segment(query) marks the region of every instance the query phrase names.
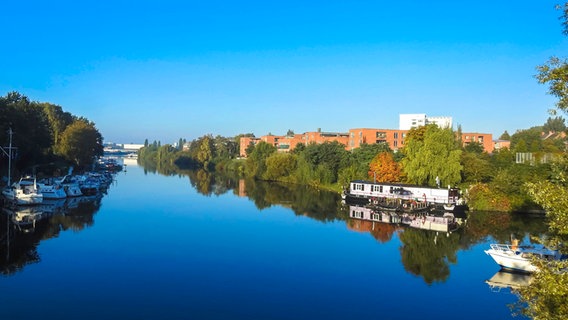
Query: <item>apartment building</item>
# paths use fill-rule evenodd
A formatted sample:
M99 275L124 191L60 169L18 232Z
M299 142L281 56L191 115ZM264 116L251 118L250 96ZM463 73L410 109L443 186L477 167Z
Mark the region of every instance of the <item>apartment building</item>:
M346 149L351 150L358 148L363 144L387 143L392 150L397 150L403 146L405 137L409 130L383 129L363 128L349 129L349 140Z
M483 150L491 154L496 148L496 141L492 141L492 134L482 133L462 133L462 142L464 146L471 143L475 142L480 144L483 146ZM504 144L502 141L499 145L501 148Z
M268 135L259 138L247 137L241 137L240 142L240 157L246 157L246 149L251 143L255 145L261 141L268 143L276 147L278 152L289 152L294 149L297 145L301 143L305 145L312 143L320 144L326 142L332 142L336 141L342 144L347 145L349 137L347 133L331 132L322 132L319 128L318 131L312 132L306 132L302 134L298 134L282 136Z

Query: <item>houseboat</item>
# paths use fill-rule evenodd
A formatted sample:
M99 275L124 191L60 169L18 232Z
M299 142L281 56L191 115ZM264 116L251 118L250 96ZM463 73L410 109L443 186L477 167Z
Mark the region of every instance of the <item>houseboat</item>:
M420 186L407 184L393 183L373 182L362 180L355 180L350 183L348 191L344 189L343 198L354 203L364 204L383 199L398 199L404 202L422 202L454 209L456 205L463 205L459 189L455 188L437 188Z

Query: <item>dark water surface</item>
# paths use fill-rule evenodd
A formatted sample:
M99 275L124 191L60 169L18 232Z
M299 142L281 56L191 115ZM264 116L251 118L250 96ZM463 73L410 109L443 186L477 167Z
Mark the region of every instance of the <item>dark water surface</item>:
M0 216L0 319L367 319L512 319L511 312L507 305L517 300L508 288L493 288L485 281L498 274L499 268L483 251L490 243L508 241L511 235L522 237L545 230L540 219L520 219L510 215L472 214L461 229L450 234L351 219L336 194L308 189L227 179L216 179L204 172L170 176L144 172L139 166L129 164L126 172L118 173L107 194L95 199L65 205L64 209L45 215L33 225L23 228L14 224L5 210Z

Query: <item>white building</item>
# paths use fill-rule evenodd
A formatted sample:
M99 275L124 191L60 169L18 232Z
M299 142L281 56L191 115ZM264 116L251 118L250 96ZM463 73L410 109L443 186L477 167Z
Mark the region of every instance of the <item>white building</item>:
M430 124L435 124L442 128L452 128L452 117L440 117L442 116L434 117L429 117L425 114L399 114L399 130L409 130L412 128L418 127Z

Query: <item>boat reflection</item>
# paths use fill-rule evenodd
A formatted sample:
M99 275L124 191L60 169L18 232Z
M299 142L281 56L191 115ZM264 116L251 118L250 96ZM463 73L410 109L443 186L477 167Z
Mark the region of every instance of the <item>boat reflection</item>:
M81 230L94 224L93 216L99 209L102 196L83 197L52 200L45 200L42 204L35 206L11 206L3 207L0 211L0 274L9 275L21 270L26 266L41 261L37 249L41 241L57 237L60 233L70 229L76 231Z
M382 223L399 224L413 228L427 230L450 233L456 230L465 223L465 219L460 217L456 217L453 213L432 211L419 213L400 213L388 211L379 211L365 206L349 205L349 218Z
M489 286L492 291L497 292L501 291L502 289L506 289L517 290L530 284L533 278L531 274L523 273L518 273L507 271L503 270L499 271L489 279L485 281Z
M3 208L3 212L8 215L12 224L20 231L26 233L34 231L36 225L36 221L40 220L43 213L39 208L33 207L18 207L14 208Z

